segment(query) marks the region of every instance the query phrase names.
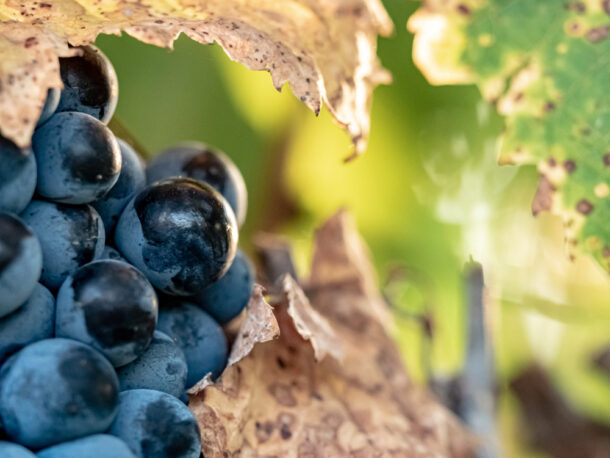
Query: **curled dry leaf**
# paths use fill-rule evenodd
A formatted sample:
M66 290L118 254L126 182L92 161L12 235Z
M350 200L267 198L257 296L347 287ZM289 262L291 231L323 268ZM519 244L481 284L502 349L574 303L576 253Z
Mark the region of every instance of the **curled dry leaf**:
M34 128L45 101L48 87L61 87L62 83L60 77L58 55L65 56L73 55L74 51L69 48L66 42L51 34L40 31L38 27L12 22L0 22L0 133L22 146L28 145ZM0 5L0 19L2 19L2 11L4 7Z
M229 456L253 457L258 456L306 457L381 456L419 457L446 456L459 457L471 455L473 442L454 417L427 394L411 382L403 366L398 350L374 308L378 293L370 291L363 280L369 275L368 260L361 258L363 250L350 218L344 213L339 213L317 232L314 268L307 292L311 303L297 283L289 277L284 277L282 285L283 296L273 308L281 333L277 340L256 344L248 355L227 369L217 383L209 385L191 398L190 406L201 425L204 455L209 458ZM343 277L319 275L334 266L343 273ZM333 246L332 253L319 248ZM352 264L359 258L362 264Z
M342 341L337 337L327 321L316 310L312 308L306 295L291 276L286 275L283 280L283 288L287 304L287 313L290 317L295 328L299 335L305 340L310 341L313 348L316 361L322 361L326 355L330 355L336 359L341 361L343 354Z
M317 113L323 101L334 117L351 135L358 153L364 150L369 129L369 110L372 91L377 84L389 82L389 74L381 68L376 55L377 34L389 35L392 31L392 23L379 0L317 0L279 1L251 0L177 1L155 0L144 2L133 0L117 0L98 2L79 0L56 0L48 2L28 1L1 2L0 8L0 132L21 146L28 145L49 87L61 87L57 57L70 55L74 52L67 45L78 46L93 42L98 34L118 34L122 31L146 43L170 48L180 32L203 44L218 42L232 60L241 62L250 69L270 71L274 86L279 90L287 81L296 96Z
M259 285L255 285L251 298L247 306L247 311L246 316L240 327L239 331L232 347L228 361L228 365L232 365L238 362L250 353L255 344L269 341L279 337L279 326L274 316L272 307L266 302L263 296L263 287Z
M254 285L251 297L247 306L245 316L241 320L232 344L231 351L228 359L227 366L232 366L241 360L249 354L257 343L261 343L276 339L279 335L279 326L274 314L273 309L265 300L263 295L264 289L261 285ZM205 388L213 383L210 372L205 377L192 387L188 391L189 396L195 396Z
M357 312L367 314L366 318L381 323L388 334L393 331L392 315L381 295L378 291L375 279L375 271L370 259L370 255L356 228L353 220L346 211L340 211L317 231L314 248L311 274L307 290L313 295L317 290L327 290L333 285L343 291L356 291L367 300L365 304ZM324 315L330 314L333 310L321 310ZM317 307L323 307L327 303L319 303ZM335 309L331 302L329 306Z

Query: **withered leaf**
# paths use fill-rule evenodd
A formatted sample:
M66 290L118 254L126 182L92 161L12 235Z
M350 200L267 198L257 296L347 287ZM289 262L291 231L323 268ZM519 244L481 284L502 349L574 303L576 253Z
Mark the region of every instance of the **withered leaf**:
M279 326L274 316L272 307L266 302L263 296L263 288L259 285L255 285L251 298L247 306L247 313L245 318L241 325L235 341L232 346L231 353L228 360L228 365L232 365L238 362L250 353L255 344L269 341L279 337Z
M377 34L389 35L392 31L392 23L379 0L285 0L270 2L266 0L230 1L153 0L145 2L133 0L88 1L84 0L54 0L49 2L29 1L10 1L0 4L0 123L0 132L21 146L28 145L49 87L61 87L57 57L73 55L68 45L79 46L93 42L98 34L118 34L122 31L146 43L170 48L180 32L203 44L218 42L230 57L254 70L268 70L278 91L288 81L295 95L317 113L323 101L338 123L349 131L358 153L365 149L369 128L369 109L372 90L377 84L389 81L389 74L381 68L376 55Z
M237 325L238 327L237 332L231 346L231 352L228 359L227 366L231 366L246 357L252 350L255 344L269 341L275 339L279 336L279 326L273 312L273 308L267 303L263 295L264 287L255 284L249 301L247 305L245 315ZM205 388L213 383L210 372L205 377L192 387L188 391L189 396L195 396ZM233 321L238 322L241 317Z
M321 361L327 354L333 356L336 360L341 360L343 355L342 341L336 336L326 319L321 316L316 310L311 308L309 301L302 290L291 276L286 275L283 280L283 288L287 304L287 313L290 317L293 325L300 336L305 340L310 341L314 351L314 356L317 361Z
M190 407L201 424L204 455L208 458L231 456L251 457L274 456L288 457L399 456L419 457L444 456L471 456L473 442L454 417L421 389L411 382L404 368L398 351L379 315L372 305L379 298L362 282L370 273L367 259L361 257L364 252L351 220L345 213L339 213L317 232L314 268L307 291L308 300L300 286L289 277L285 277L282 286L283 297L273 307L280 329L279 339L255 345L249 355L226 369L220 379L191 398ZM333 266L343 273L341 277L319 275ZM319 361L316 357L316 344L319 352L322 347L328 355ZM319 250L332 245L332 250Z

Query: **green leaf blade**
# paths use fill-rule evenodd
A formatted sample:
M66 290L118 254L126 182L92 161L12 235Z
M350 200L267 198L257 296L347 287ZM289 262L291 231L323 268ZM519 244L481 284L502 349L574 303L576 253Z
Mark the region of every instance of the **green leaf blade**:
M562 215L566 226L566 242L572 256L575 246L595 257L606 271L610 272L610 166L608 156L610 152L610 2L603 0L574 1L556 0L535 1L527 0L481 0L439 2L428 0L410 20L409 28L416 33L414 56L429 53L419 60L420 69L432 83L475 83L506 119L506 129L499 154L501 163L536 164L541 175L540 187L533 203L533 211L549 210ZM461 43L442 52L435 51L444 43ZM436 24L438 29L435 35L424 30ZM438 75L463 75L453 79ZM418 34L425 39L418 41Z

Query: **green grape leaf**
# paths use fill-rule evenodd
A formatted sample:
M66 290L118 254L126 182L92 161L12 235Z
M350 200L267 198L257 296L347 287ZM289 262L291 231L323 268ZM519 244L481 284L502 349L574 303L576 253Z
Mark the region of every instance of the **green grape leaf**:
M279 90L288 81L294 94L317 114L323 102L336 121L350 134L357 154L365 150L370 125L369 112L373 87L391 80L389 73L381 67L376 54L377 36L391 34L394 26L379 0L283 0L271 2L264 0L212 0L208 1L170 0L51 0L0 2L0 132L20 146L28 146L49 87L61 87L58 58L74 55L80 51L71 47L89 44L100 34L119 34L123 31L145 43L171 48L177 37L182 33L203 44L218 43L231 59L243 63L248 69L269 71L273 84Z
M498 112L506 117L506 129L501 142L500 162L514 164L536 164L542 178L532 204L533 214L548 210L562 215L565 224L567 245L573 257L576 246L593 255L609 273L610 270L610 0L569 1L565 0L426 0L409 20L408 27L415 35L413 54L414 61L432 84L476 84L486 99L496 105Z

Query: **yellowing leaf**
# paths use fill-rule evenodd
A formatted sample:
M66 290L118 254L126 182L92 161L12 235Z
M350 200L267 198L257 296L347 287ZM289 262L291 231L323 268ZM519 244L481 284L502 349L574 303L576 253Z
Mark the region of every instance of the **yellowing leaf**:
M455 418L428 394L409 379L396 346L388 333L380 297L374 287L370 264L350 216L339 212L317 232L312 274L304 292L291 277L285 275L273 312L280 332L277 340L264 339L252 347L249 354L225 370L220 379L213 384L208 380L191 393L190 407L201 425L203 454L208 458L277 456L286 457L399 457L470 457L474 443Z
M181 32L204 44L218 42L231 59L241 62L250 69L270 71L274 86L279 90L286 82L290 83L293 93L317 113L324 102L336 121L350 133L357 153L364 151L369 130L369 112L372 90L378 84L390 81L388 73L382 69L376 56L376 41L378 33L386 35L392 33L392 24L379 0L244 0L153 0L144 2L133 0L79 0L17 1L9 0L0 4L0 128L0 132L21 146L28 145L49 87L61 87L57 58L75 53L67 45L78 46L90 43L100 34L118 34L123 31L144 42L169 48Z
M571 252L577 246L594 256L606 270L610 271L610 2L606 0L565 1L560 0L426 0L423 5L409 20L408 27L415 35L413 56L416 63L432 84L476 84L486 98L496 105L499 112L506 117L506 129L500 153L500 162L536 164L541 175L540 185L532 206L533 214L548 209L562 215L565 223L567 245Z

